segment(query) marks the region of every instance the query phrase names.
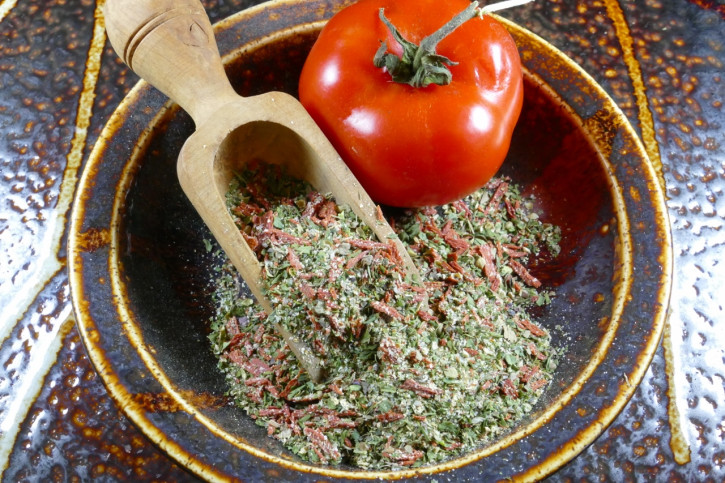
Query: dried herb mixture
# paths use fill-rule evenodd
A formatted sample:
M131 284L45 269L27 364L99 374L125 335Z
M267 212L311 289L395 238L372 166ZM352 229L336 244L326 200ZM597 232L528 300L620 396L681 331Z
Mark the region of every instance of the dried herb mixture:
M264 283L275 310L267 316L253 299L239 295L240 280L229 263L220 271L215 295L219 310L212 323L211 340L221 368L230 383L230 396L272 436L306 461L328 464L347 464L367 469L392 469L425 465L447 459L493 438L530 411L552 376L557 357L548 332L531 320L526 308L548 303L551 295L525 267L536 257L558 253L559 229L541 222L514 185L499 177L466 199L441 207L406 212L390 220L422 274L423 285L413 285L402 273L394 245L380 240L349 210L303 183L283 175L277 167L260 165L243 172L233 184L226 200L240 228L264 265ZM325 364L326 379L318 385L311 381L267 319L273 319L306 342Z

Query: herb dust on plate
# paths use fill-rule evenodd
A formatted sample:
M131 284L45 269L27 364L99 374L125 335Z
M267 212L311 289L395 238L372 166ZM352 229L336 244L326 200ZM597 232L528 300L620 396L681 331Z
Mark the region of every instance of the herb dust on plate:
M228 205L244 236L263 265L263 285L275 311L266 315L254 299L240 295L241 280L228 262L215 280L217 313L211 324L213 349L231 387L229 393L235 403L292 452L313 463L351 465L366 469L395 469L425 465L445 460L494 438L531 410L555 370L557 352L547 331L531 320L526 308L547 304L552 296L526 268L536 257L558 254L559 228L541 222L527 199L507 179L497 178L465 199L441 207L401 212L389 220L421 272L422 284L414 285L404 276L394 244L379 239L349 210L302 182L286 176L275 166L259 164L238 175L227 194ZM302 339L324 363L325 381L314 384L269 322L274 320Z

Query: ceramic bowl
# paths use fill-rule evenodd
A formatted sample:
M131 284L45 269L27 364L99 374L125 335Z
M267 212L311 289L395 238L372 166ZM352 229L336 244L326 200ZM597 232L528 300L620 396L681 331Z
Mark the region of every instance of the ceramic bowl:
M660 339L669 297L671 270L670 237L661 185L636 134L621 111L588 74L551 45L518 26L505 22L517 42L525 70L525 105L502 171L535 197L544 220L562 226L562 255L535 268L535 274L558 294L551 306L535 315L537 323L550 328L561 325L567 335L553 341L567 348L554 379L530 417L518 422L508 434L445 464L395 472L368 472L349 467L315 466L296 458L227 401L225 380L218 370L207 339L207 321L212 312L210 281L217 261L204 248L210 234L181 191L175 173L176 156L194 127L189 117L149 85L141 81L121 103L106 126L84 170L73 209L68 246L71 289L78 325L91 359L115 401L141 430L179 463L206 480L305 481L340 478L355 480L398 478L484 481L510 477L533 480L557 470L601 434L627 402L646 370ZM279 89L295 94L298 73L321 27L345 3L325 0L287 0L258 5L215 25L218 44L234 86L243 96Z

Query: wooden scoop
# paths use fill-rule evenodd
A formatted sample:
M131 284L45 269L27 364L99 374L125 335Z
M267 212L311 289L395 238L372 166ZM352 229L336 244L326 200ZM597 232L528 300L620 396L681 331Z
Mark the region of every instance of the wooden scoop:
M255 255L239 232L225 206L225 196L232 178L248 161L257 160L286 166L290 174L307 181L320 192L333 194L338 203L346 204L370 227L381 241L394 240L404 261L406 272L414 278L418 276L417 270L402 244L387 223L376 216L376 207L307 112L294 97L277 91L244 99L235 92L226 76L209 19L199 0L107 0L105 7L106 30L115 51L133 71L179 104L194 119L196 131L185 143L178 157L177 169L181 187L262 306L268 313L273 309L261 290L261 267ZM304 345L281 326L275 325L277 332L284 338L312 379L319 381L322 376L321 364Z

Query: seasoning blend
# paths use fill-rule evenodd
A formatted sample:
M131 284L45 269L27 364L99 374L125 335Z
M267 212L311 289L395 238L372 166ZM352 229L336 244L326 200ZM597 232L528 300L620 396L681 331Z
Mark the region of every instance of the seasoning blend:
M531 411L556 369L557 348L552 347L549 332L532 321L527 308L548 303L552 294L525 267L537 257L558 254L559 228L540 222L531 205L508 180L497 178L465 199L440 207L398 213L389 219L420 271L424 283L417 285L406 279L394 244L376 238L348 208L281 172L279 167L259 163L239 175L228 192L228 205L244 236L263 264L265 290L275 310L267 315L254 300L240 295L240 280L228 262L220 272L216 284L217 313L212 322L211 344L227 377L233 401L292 452L313 463L351 465L366 469L393 469L431 464L450 458L494 438ZM310 380L282 339L275 332L270 322L275 321L303 340L324 363L325 379L319 385Z

